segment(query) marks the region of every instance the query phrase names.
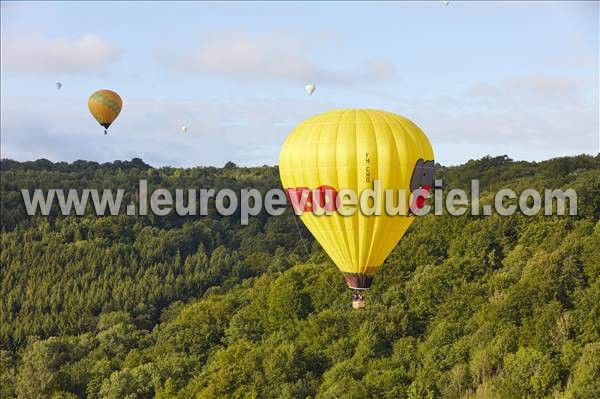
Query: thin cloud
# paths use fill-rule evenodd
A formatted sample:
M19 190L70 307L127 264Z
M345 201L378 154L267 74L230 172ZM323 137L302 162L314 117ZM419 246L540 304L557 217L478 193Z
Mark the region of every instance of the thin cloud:
M298 83L312 81L333 84L351 84L395 79L397 72L396 66L388 59L371 59L361 65L344 69L333 69L324 66L310 57L311 48L318 39L301 37L284 30L275 30L267 34L258 34L234 30L215 33L207 36L200 47L183 56L178 57L177 68L192 73L220 75L227 78L245 82L278 80Z
M386 59L373 59L367 62L366 69L368 77L374 80L385 81L392 80L396 78L397 73L397 69L395 65L390 61Z
M238 31L229 31L210 35L199 48L193 51L192 55L181 60L180 65L183 69L193 72L216 74L239 80L252 80L277 79L296 81L305 81L324 77L328 73L307 57L307 46L303 41L287 32L283 31L262 35Z
M242 165L275 164L281 144L293 126L312 115L341 105L327 102L280 99L270 100L247 98L225 103L192 101L131 100L110 130L108 137L102 134L103 129L90 116L84 100L74 98L48 99L21 97L2 97L1 156L23 160L45 157L54 160L88 159L102 161L140 157L154 165L221 165L230 160ZM466 156L506 153L518 159L543 159L559 155L598 151L598 101L582 90L583 82L567 81L550 76L542 78L519 77L475 86L455 96L410 99L404 103L383 107L404 115L415 121L427 133L435 147L436 156L443 163L461 163ZM558 101L548 93L562 93L570 101ZM188 126L186 134L179 131L182 124Z
M49 39L36 35L16 37L4 35L2 39L1 51L2 59L2 69L12 72L38 74L77 73L92 73L105 71L108 65L117 59L119 51L116 46L98 36L91 34L84 34L74 39Z
M416 101L407 106L423 129L431 134L434 141L450 143L466 143L487 146L491 154L496 146L505 146L530 152L554 150L558 155L563 151L595 152L599 150L599 140L598 103L597 90L585 91L583 82L573 79L542 75L538 76L519 76L497 82L476 84L458 96L441 97L424 101Z
M566 101L577 100L582 93L582 87L580 83L573 79L556 76L544 75L527 75L525 76L517 76L495 83L482 83L474 85L467 91L467 95L473 98L477 101L485 100L493 102L506 101L514 102L518 101L522 104L531 107L536 107L541 104L546 104L550 102L554 102L560 105L564 104Z
M3 97L1 107L1 157L26 160L44 157L54 161L84 159L103 161L139 157L155 165L193 166L198 165L222 165L229 160L241 165L273 164L277 162L278 149L293 125L324 108L331 108L330 104L289 100L269 101L262 100L219 103L188 101L130 100L105 137L103 130L89 114L85 101L74 98L62 98L47 102L47 98ZM189 128L185 134L180 129L183 124Z

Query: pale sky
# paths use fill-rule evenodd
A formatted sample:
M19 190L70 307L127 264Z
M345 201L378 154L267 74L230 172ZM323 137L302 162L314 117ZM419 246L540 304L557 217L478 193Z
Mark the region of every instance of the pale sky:
M1 157L22 160L45 158L55 161L93 160L101 162L138 157L155 166L221 166L230 160L240 165L276 164L280 146L291 129L309 116L335 108L379 108L400 114L416 122L429 136L438 162L449 165L488 155L507 154L514 159L541 160L559 156L599 152L599 2L452 2L446 6L443 1L362 3L354 2L265 3L219 2L127 2L1 2ZM123 99L123 111L106 136L87 110L87 98L95 89L115 89ZM303 87L309 82L318 86L313 96L308 96ZM180 133L180 126L188 126L187 134ZM62 90L56 90L56 82L63 82Z

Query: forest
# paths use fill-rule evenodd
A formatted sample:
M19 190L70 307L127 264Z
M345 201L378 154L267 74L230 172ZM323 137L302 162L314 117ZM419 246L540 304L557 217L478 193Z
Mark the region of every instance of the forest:
M481 203L490 203L497 189L575 189L579 214L570 216L430 215L418 217L384 264L367 295L367 309L356 311L350 307L350 293L336 267L300 223L308 254L300 238L291 209L276 218L263 211L242 227L238 214L224 217L211 210L207 216L95 216L61 216L56 208L47 216L27 216L20 189L126 188L125 201L130 201L140 179L147 179L150 188L231 188L256 188L263 192L280 186L277 166L239 167L230 162L223 167L155 168L138 159L105 163L82 161L54 163L44 159L27 162L1 160L1 251L0 398L534 398L600 398L600 156L579 155L538 162L515 161L506 156L486 157L457 166L437 168L436 177L448 188L469 188L471 179L480 179Z

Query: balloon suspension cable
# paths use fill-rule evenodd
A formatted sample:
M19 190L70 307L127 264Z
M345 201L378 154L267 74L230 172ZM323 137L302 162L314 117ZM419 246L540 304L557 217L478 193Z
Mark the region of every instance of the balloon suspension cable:
M303 237L297 220L297 216L292 206L290 209L292 213L292 216L294 220L296 228L304 249L307 259L312 265L316 267L316 265L310 256L308 249ZM319 273L319 278L323 281L332 289L342 296L346 296L346 293L339 291L339 289L333 286Z

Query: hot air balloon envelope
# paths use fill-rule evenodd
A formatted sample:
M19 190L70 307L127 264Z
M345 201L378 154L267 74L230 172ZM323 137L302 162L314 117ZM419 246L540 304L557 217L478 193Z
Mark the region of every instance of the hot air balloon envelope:
M316 215L314 204L338 204L335 195L343 189L350 189L359 196L364 189L374 190L383 198L386 189L394 190L396 205L403 201L407 210L410 206L411 185L429 190L433 183L433 152L429 141L421 129L408 119L386 111L364 109L335 110L314 116L302 123L289 134L280 151L279 166L281 181L287 193L293 195L299 190L329 187L334 194L329 197L329 202L318 197L307 203L300 218L343 274L349 287L358 290L369 288L375 274L414 220L414 215L409 213L402 215L389 215L384 208L379 215L367 215L359 209L352 215L342 215L339 210L328 215ZM400 188L405 192L401 197Z
M317 87L313 84L309 84L305 86L305 89L309 95L312 95L316 88Z
M119 95L114 91L103 89L95 92L91 95L88 101L88 107L92 115L98 122L102 126L106 129L112 124L119 114L122 108L122 101Z

